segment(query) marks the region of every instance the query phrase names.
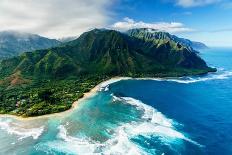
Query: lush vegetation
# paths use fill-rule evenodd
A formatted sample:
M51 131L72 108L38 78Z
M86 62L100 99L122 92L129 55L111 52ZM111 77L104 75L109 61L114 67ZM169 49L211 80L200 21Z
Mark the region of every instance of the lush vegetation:
M158 31L154 29L141 28L139 29L132 29L126 32L129 35L138 38L153 41L156 43L161 43L164 41L168 41L172 42L172 45L176 46L176 43L178 43L188 48L194 52L194 50L205 49L209 48L204 44L200 42L197 42L189 40L184 38L180 38L174 35L168 34L170 33ZM197 52L196 50L195 52Z
M92 77L83 77L72 79L73 78L62 80L53 80L39 79L35 80L29 84L17 86L18 87L0 87L0 113L3 114L7 113L26 117L31 116L35 116L47 114L60 112L65 110L70 109L74 101L76 101L83 96L84 93L88 92L95 86L99 83L108 77L97 76Z
M33 52L28 52L16 57L2 61L0 65L0 113L6 113L24 116L35 116L59 112L69 109L74 101L83 96L83 93L88 91L100 82L108 78L116 76L147 77L181 76L188 75L204 74L216 70L207 66L205 62L194 52L189 48L177 42L164 39L159 39L159 41L150 40L145 38L135 37L111 30L101 30L95 29L82 35L76 40L66 43L62 46L44 50L40 50Z

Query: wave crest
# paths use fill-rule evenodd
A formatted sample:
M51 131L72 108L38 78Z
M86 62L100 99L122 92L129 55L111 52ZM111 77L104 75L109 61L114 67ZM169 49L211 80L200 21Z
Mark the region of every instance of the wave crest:
M191 77L182 77L178 79L168 79L163 81L169 81L174 82L187 84L192 83L201 82L215 80L221 80L230 79L228 78L232 77L232 72L230 71L222 71L224 72L215 73L211 73L207 75L203 76Z
M175 129L174 125L178 123L176 122L171 119L169 119L164 115L163 114L152 107L148 105L147 105L140 101L130 97L118 97L114 96L114 99L118 98L117 99L124 102L125 103L130 104L134 106L138 109L143 111L144 114L143 114L142 118L145 119L140 122L136 123L130 123L129 126L127 124L127 128L129 128L130 134L134 136L139 135L146 135L161 136L175 138L182 139L197 145L201 146L201 145L188 138L183 134Z
M230 79L228 78L232 77L232 71L225 71L225 69L224 68L220 68L219 67L218 72L214 73L208 73L207 75L195 76L188 76L176 78L134 78L126 77L111 79L107 81L106 81L99 85L98 91L109 91L109 86L114 83L117 82L124 80L146 80L163 81L174 82L178 83L187 84L201 82L215 80L219 80Z
M115 133L114 138L110 139L107 141L103 143L98 142L90 139L86 137L75 137L69 136L66 127L62 125L60 126L59 127L59 132L57 136L59 140L47 142L48 143L41 143L36 146L36 149L50 153L58 152L70 154L118 154L139 155L144 154L146 153L141 150L134 144L128 138L125 134L125 133L118 131L120 133Z
M140 120L137 122L122 123L117 127L113 129L113 133L109 139L104 142L95 141L88 137L74 137L69 135L66 127L69 124L59 126L59 132L57 136L57 140L44 143L40 143L37 147L37 149L51 153L55 151L56 152L60 152L70 154L122 154L135 155L148 154L149 150L135 143L132 139L141 136L149 138L154 137L160 137L160 140L165 144L175 143L178 139L187 141L191 143L196 145L201 146L201 145L185 136L184 134L180 132L175 129L176 122L166 117L160 112L148 105L147 105L140 101L133 98L127 97L119 97L113 96L112 100L115 101L119 100L123 104L129 104L137 109L143 113ZM152 154L155 154L155 149L153 148Z

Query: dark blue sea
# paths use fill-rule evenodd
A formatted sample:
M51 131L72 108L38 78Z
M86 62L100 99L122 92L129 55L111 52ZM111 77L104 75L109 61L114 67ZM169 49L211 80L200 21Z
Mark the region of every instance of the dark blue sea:
M158 155L232 155L232 49L226 48L215 48L201 51L200 56L206 60L209 66L217 67L218 72L202 76L175 78L158 79L122 80L108 85L107 83L102 86L101 91L97 92L93 96L80 101L79 105L74 110L58 115L43 118L28 120L18 120L7 117L0 117L0 154L8 155L39 155L43 154L60 155L92 154L103 155L141 155L145 154Z

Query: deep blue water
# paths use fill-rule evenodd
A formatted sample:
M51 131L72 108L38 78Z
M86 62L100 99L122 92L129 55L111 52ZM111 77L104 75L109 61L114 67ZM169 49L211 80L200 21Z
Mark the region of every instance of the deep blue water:
M125 80L118 82L112 84L103 91L99 92L92 97L82 101L78 108L71 112L59 116L29 121L19 121L9 118L0 118L0 154L30 154L34 155L47 154L56 154L60 155L67 154L129 154L133 155L140 154L177 155L181 154L186 155L232 155L232 49L224 49L220 48L202 51L201 55L207 62L210 65L218 68L218 72L204 76L194 77L187 77L175 79L133 80Z
M137 81L133 80L120 82L112 85L111 91L122 96L127 96L138 99L162 112L165 116L174 120L184 125L179 129L188 135L190 138L204 146L201 148L196 148L191 145L187 145L185 149L182 153L185 154L201 154L220 155L218 154L228 155L232 155L232 78L230 78L232 69L232 50L228 49L213 49L201 52L201 55L209 64L218 68L220 72L218 76L214 76L215 79L210 80L210 76L208 80L199 79L199 82L187 83L189 84L183 83L163 81L164 82L156 81ZM228 74L227 78L219 78L224 74Z

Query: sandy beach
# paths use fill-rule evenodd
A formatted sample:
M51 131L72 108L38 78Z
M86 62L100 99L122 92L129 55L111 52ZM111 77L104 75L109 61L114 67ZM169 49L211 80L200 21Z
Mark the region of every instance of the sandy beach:
M82 101L89 98L93 96L99 91L106 91L106 90L110 84L123 80L127 80L131 79L138 80L155 80L160 81L165 79L161 78L140 78L122 77L114 77L110 79L102 82L97 85L92 89L88 92L83 94L85 95L84 96L73 103L71 108L65 111L57 113L48 114L40 116L30 117L24 117L7 114L0 114L0 118L2 118L6 117L11 118L22 121L28 121L40 119L47 119L53 117L62 117L67 116L64 114L67 114L71 112L76 109L81 102Z
M70 109L63 112L50 114L40 116L30 117L24 117L18 116L7 114L0 114L0 118L12 118L21 121L28 121L40 119L47 119L53 117L64 117L66 113L67 114L71 112L77 108L81 101L82 101L88 98L92 97L99 91L101 91L108 87L110 84L123 80L133 79L129 77L114 77L108 80L104 81L97 85L92 89L88 92L83 94L85 95L84 96L73 103L71 108Z

